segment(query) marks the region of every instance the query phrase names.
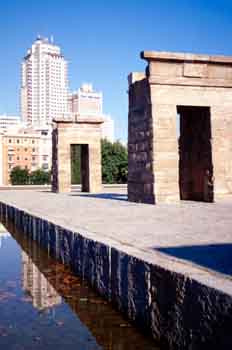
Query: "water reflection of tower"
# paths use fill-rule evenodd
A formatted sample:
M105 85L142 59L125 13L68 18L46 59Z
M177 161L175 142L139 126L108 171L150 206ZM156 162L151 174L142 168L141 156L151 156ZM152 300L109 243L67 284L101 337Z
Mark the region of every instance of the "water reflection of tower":
M29 294L32 299L32 303L34 307L42 311L43 310L48 309L52 307L61 303L62 299L51 285L33 262L31 258L24 252L22 252L22 277L23 289Z
M9 237L10 237L10 234L7 232L5 227L1 224L0 225L0 248L2 248L3 241Z

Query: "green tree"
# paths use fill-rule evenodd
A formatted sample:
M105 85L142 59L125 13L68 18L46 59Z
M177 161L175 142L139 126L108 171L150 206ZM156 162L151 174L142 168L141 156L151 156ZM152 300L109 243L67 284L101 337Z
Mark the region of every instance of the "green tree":
M81 182L81 146L79 145L72 145L71 148L71 183L74 184L80 184Z
M29 184L29 173L28 169L23 169L18 166L15 166L11 171L10 176L10 180L12 185L25 185Z
M42 169L38 169L36 170L31 172L29 176L30 184L35 185L39 185L50 184L51 182L51 173L50 171L46 171Z
M112 143L104 139L101 144L102 150L102 177L103 183L127 183L128 163L128 157L127 148L118 141Z

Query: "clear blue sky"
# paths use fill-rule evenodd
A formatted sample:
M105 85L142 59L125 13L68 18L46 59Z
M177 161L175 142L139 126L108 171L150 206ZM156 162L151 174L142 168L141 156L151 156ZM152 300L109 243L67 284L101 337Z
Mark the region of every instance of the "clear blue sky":
M116 128L116 137L126 140L127 136L127 76L129 72L134 71L144 70L146 64L139 57L140 51L147 50L184 51L200 53L206 53L232 55L232 0L226 0L123 0L112 1L92 0L42 0L38 1L26 0L1 0L0 5L0 22L1 28L0 51L0 114L4 112L11 114L19 113L20 63L23 57L37 35L47 36L54 35L55 42L61 46L64 56L69 62L69 77L71 89L75 89L83 82L92 82L96 88L104 92L104 112L112 115L115 120Z

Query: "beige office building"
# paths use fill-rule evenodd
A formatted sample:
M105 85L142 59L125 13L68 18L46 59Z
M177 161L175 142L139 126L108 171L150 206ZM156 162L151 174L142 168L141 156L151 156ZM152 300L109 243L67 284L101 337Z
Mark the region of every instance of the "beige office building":
M0 170L0 184L5 185L10 185L10 174L13 168L17 166L24 169L28 169L29 172L41 168L48 171L51 167L51 136L48 134L44 134L39 131L27 129L21 128L23 129L8 130L7 132L0 134L0 163L2 166Z
M104 122L101 126L102 134L102 138L106 138L108 140L112 142L114 141L114 120L108 115L104 115L103 110L103 96L102 92L94 91L92 84L85 83L76 91L69 95L69 111L73 114L82 116L98 116L103 118Z

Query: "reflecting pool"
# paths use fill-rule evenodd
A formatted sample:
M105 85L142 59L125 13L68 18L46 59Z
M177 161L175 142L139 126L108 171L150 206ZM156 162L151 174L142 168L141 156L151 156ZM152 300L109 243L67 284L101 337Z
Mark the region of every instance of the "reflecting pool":
M13 228L6 228L1 224L0 229L0 349L7 350L58 350L62 349L91 350L97 349L128 350L158 350L150 337L144 335L131 325L103 299L97 295L87 284L72 274L68 268L49 257L46 251L42 249L34 242L21 233L15 232Z

